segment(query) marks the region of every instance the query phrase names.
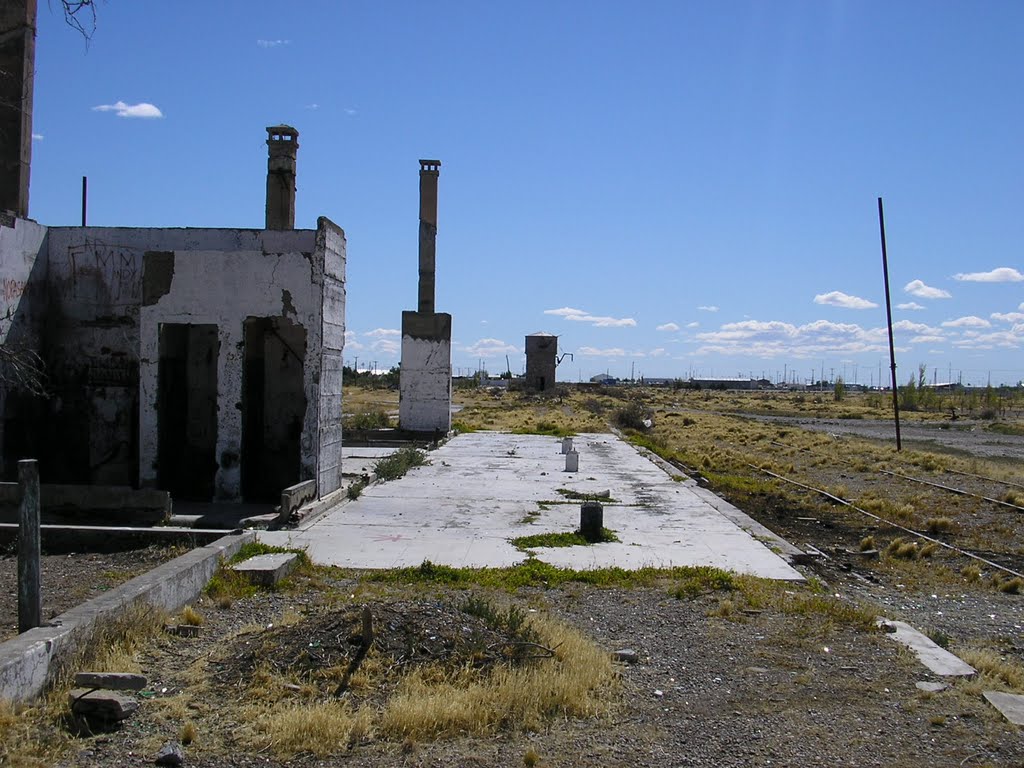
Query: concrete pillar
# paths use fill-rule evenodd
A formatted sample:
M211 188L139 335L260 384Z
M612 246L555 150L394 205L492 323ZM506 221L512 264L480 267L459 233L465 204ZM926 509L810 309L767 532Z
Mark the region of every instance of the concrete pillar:
M266 230L287 230L294 229L295 215L296 171L297 165L298 131L289 125L267 126L268 164L266 204Z
M598 501L586 501L581 505L580 532L582 536L591 542L598 542L602 539L603 519L603 507Z
M0 4L0 211L11 211L21 218L28 218L29 187L32 139L32 118L37 0L3 0Z
M565 454L565 472L577 472L579 465L579 454L576 450L571 450Z
M567 454L573 450L573 437L565 437L562 439L561 450L561 454Z
M525 376L526 389L537 392L547 392L554 391L555 385L557 358L557 337L553 335L542 332L525 336L526 371Z
M438 181L440 161L420 159L419 261L418 312L430 314L435 312L435 275Z

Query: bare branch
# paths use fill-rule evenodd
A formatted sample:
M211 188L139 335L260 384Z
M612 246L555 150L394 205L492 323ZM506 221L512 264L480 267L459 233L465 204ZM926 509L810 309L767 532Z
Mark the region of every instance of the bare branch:
M61 0L61 6L66 23L81 34L88 44L96 28L96 19L95 0Z

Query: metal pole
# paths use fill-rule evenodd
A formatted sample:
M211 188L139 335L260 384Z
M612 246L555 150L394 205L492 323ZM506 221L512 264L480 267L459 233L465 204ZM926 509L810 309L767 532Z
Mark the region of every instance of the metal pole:
M18 473L21 496L19 515L18 556L18 603L19 633L41 626L40 532L40 496L38 466L36 460L20 460L18 464Z
M892 390L897 451L901 451L901 439L898 398L897 369L895 357L889 281L885 232L883 206L882 198L878 197L878 212L880 229L884 284L885 292L888 336L890 357Z
M88 193L87 184L87 176L82 176L82 192L81 215L81 226L83 227L87 226L87 197Z

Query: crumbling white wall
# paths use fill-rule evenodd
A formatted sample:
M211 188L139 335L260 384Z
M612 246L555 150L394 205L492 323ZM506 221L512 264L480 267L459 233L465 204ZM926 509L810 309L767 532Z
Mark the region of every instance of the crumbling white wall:
M319 437L317 476L318 496L323 496L342 487L342 376L345 329L346 287L346 241L344 231L322 216L318 221L316 248L316 260L322 264L322 317L319 395Z
M399 425L403 430L448 433L451 423L451 315L435 313L403 312L400 378L400 400Z
M244 323L247 317L285 316L307 330L307 351L319 348L321 323L320 270L314 264L315 233L308 231L254 232L248 249L231 250L216 247L225 244L218 231L199 230L190 250L167 250L152 262L161 268L147 266L144 276L145 294L140 313L139 479L142 486L156 483L157 437L157 384L160 323L217 324L220 349L217 365L218 411L215 489L215 500L229 501L241 499L242 378L244 354ZM301 480L314 478L318 444L319 356L307 354L304 364L304 384L307 406L304 416L301 443Z

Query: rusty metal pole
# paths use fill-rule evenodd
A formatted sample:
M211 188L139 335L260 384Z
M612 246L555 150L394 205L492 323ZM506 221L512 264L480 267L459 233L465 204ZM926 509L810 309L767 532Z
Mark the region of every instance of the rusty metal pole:
M18 552L18 605L19 633L41 626L41 620L40 511L40 492L37 460L22 460L17 463L21 499L19 513Z
M901 450L901 440L898 395L897 370L895 357L889 280L883 208L882 197L878 197L878 212L880 229L884 284L885 292L888 336L891 373L891 379L894 413L897 452Z

